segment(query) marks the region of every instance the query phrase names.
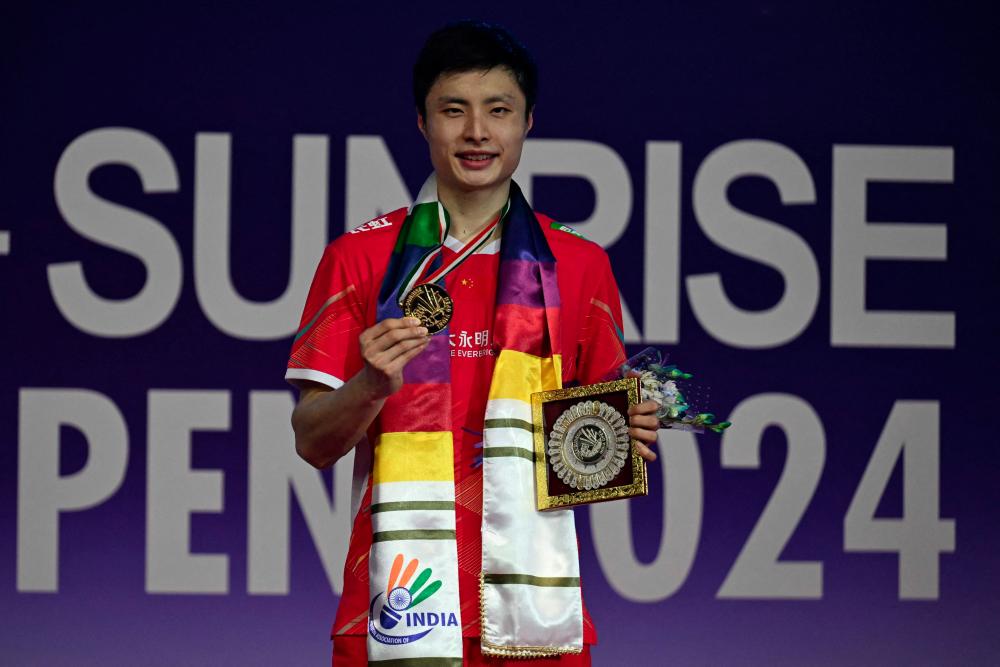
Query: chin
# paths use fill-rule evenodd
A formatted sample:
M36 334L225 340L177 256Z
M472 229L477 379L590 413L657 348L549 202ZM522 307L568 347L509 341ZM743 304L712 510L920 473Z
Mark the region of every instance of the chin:
M498 186L505 182L506 178L500 175L494 174L480 174L466 175L462 174L453 180L454 185L461 191L469 192L479 190L490 189Z

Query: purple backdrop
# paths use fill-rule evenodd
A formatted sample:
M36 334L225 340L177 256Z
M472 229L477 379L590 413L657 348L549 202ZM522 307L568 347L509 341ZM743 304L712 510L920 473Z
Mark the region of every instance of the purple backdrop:
M577 513L586 599L599 630L596 664L988 664L1000 655L996 436L988 421L998 406L996 338L998 126L997 43L986 11L947 4L793 3L636 7L591 2L543 8L465 2L451 7L214 4L205 8L17 3L1 22L3 214L0 218L0 531L0 662L19 665L325 664L328 630L338 599L333 586L346 537L346 474L324 473L325 493L310 471L290 465L284 364L304 294L296 283L282 303L292 265L293 190L302 257L314 262L322 242L415 194L430 167L409 100L409 67L426 33L448 20L473 14L505 23L534 50L543 79L523 177L536 207L606 244L628 309L630 351L656 344L713 386L712 407L737 422L725 438L673 436L663 442L665 464L651 466L650 497Z

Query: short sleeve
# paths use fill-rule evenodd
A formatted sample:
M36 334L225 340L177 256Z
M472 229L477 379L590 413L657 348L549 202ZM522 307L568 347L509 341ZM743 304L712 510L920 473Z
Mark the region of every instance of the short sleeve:
M619 291L606 254L601 251L601 260L595 272L594 290L589 291L589 303L583 304L585 314L582 321L579 339L577 379L582 384L590 384L607 380L627 359L625 352L622 328L622 317Z
M317 382L337 390L359 370L361 361L358 338L366 325L366 302L370 279L363 277L358 260L343 250L342 244L335 242L327 247L314 276L289 358L285 379L293 384L303 380Z

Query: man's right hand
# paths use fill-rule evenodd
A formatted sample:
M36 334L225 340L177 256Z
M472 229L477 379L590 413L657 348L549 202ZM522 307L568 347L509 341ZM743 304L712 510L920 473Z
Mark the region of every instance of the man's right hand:
M403 383L403 367L425 349L431 338L417 318L406 317L385 319L364 331L359 337L361 355L365 365L360 375L366 392L374 399L383 399L398 391Z
M416 318L386 319L366 330L359 337L364 367L340 388L336 390L314 383L303 383L297 405L292 415L292 424L296 439L296 450L302 458L317 468L327 468L348 452L362 438L384 404L386 398L400 389L405 365L424 350L430 340L426 330Z

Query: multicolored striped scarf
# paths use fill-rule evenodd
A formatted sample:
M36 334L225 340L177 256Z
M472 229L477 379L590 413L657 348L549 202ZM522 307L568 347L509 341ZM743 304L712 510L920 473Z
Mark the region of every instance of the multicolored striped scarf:
M513 181L502 234L493 342L499 350L490 387L484 423L481 606L481 643L484 654L529 657L582 651L582 607L575 526L571 510L541 513L536 510L530 396L534 392L561 387L561 357L559 349L559 298L555 261L539 224L517 185ZM387 400L380 414L374 453L371 506L373 535L370 563L369 662L419 658L421 665L461 665L462 646L455 522L450 350L447 329L433 337L424 352L405 367L403 388ZM379 294L378 319L402 317L399 301L403 284L429 252L443 243L448 231L448 214L437 200L436 181L432 175L404 221ZM431 270L440 264L440 255L431 261Z

